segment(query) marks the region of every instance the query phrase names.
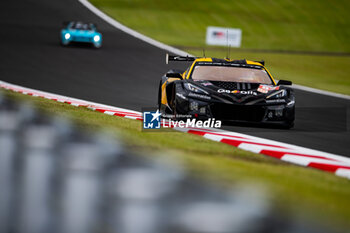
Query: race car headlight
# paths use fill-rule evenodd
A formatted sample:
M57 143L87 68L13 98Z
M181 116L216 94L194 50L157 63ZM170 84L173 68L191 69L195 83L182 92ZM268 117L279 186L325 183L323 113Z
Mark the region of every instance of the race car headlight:
M197 103L199 102L191 101L189 105L189 109L192 111L198 111L199 104Z
M209 94L208 92L190 83L185 83L184 85L187 90L197 93L205 94Z
M280 90L278 91L273 93L266 97L266 99L276 99L285 97L287 93L287 91L283 89L284 90Z
M293 100L287 103L288 108L289 106L293 106L295 103L295 101Z
M66 40L70 39L71 36L70 33L66 33L64 36L64 37Z
M99 40L101 39L99 35L95 35L93 39L95 42L101 41Z

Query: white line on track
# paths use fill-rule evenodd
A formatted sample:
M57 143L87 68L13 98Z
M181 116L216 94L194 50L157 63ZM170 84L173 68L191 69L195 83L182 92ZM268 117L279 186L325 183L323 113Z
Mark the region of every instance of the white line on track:
M350 100L350 96L348 95L336 93L328 91L318 89L304 86L296 84L294 84L291 86L295 89L298 89L304 91L318 94L325 95L333 97L340 98L348 100Z
M140 33L127 27L119 22L110 17L98 9L89 2L90 1L84 0L80 0L78 1L91 11L105 21L114 27L130 35L146 42L154 46L178 55L183 56L189 55L189 54L183 51L155 40Z

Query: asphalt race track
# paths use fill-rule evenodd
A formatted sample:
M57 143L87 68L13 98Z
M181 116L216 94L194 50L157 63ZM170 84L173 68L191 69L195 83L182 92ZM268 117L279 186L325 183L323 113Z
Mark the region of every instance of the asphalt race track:
M0 1L0 8L0 80L32 88L87 100L140 111L142 107L155 107L159 77L171 68L180 68L187 64L179 64L165 65L165 51L143 42L116 29L106 23L87 9L76 0L49 1L45 0L19 0L17 1ZM349 117L350 101L342 99L296 90L297 109L295 127L291 130L272 129L253 127L225 126L226 129L307 147L350 157L350 146ZM98 50L84 46L79 46L64 48L59 45L59 33L63 21L78 20L96 23L103 36L103 47Z

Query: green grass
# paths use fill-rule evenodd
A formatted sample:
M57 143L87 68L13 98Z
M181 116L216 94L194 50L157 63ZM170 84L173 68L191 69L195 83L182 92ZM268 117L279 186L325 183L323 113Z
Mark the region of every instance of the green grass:
M327 0L268 0L264 1L254 0L239 1L235 0L218 1L202 0L194 0L190 1L180 0L176 1L164 0L89 0L95 5L108 14L127 26L164 43L180 47L193 47L201 48L205 47L205 34L207 26L217 26L239 28L243 30L242 49L249 49L336 52L350 53L350 1L344 0L331 1ZM295 83L312 87L350 95L350 56L337 57L333 56L300 55L290 54L250 53L236 50L234 58L252 58L263 59L277 79L289 79ZM207 56L226 57L226 52L211 52L207 51ZM202 52L187 50L189 52L201 56Z
M41 98L37 98L6 91L6 94L12 98L31 101L41 110L55 115L66 116L72 119L82 128L92 130L108 129L116 135L122 135L123 142L132 150L152 156L162 156L179 159L190 174L212 182L220 186L229 188L241 182L248 183L264 187L271 195L271 199L276 207L296 214L300 217L314 219L326 225L342 229L350 226L350 197L350 180L338 177L330 173L292 165L279 160L245 151L236 148L222 143L211 141L199 136L177 132L141 132L141 122L134 120L101 114L82 107L77 108L69 105Z
M255 0L238 1L234 0L217 1L205 0L179 0L175 1L165 0L89 0L95 5L128 26L138 31L168 44L192 46L203 46L205 42L205 32L207 26L218 26L238 28L243 29L243 48L277 49L290 50L326 51L350 52L350 44L347 40L350 36L350 2L346 0L331 1L327 0L267 0L263 1Z

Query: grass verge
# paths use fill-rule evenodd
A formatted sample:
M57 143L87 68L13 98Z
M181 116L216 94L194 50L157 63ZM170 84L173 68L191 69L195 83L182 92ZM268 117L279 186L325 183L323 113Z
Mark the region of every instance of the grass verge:
M307 1L301 0L281 0L277 1L271 0L266 0L262 2L258 0L248 0L244 1L228 0L223 1L195 0L190 1L184 0L171 1L167 0L89 0L95 5L124 24L142 33L169 44L177 46L205 46L206 26L217 26L237 28L241 28L243 32L242 48L317 51L350 52L350 45L348 41L350 34L350 2L346 0L333 1L329 0L311 0Z
M321 171L296 166L271 158L238 149L228 145L208 140L202 137L178 132L153 132L147 133L141 131L141 122L99 113L82 107L76 107L46 99L27 96L17 93L6 91L7 96L20 100L30 100L41 110L50 114L68 117L76 122L78 126L92 130L101 129L107 129L118 135L122 135L123 142L130 148L150 155L174 157L180 159L186 170L194 176L207 180L223 187L232 187L234 183L244 182L262 186L269 190L273 201L279 208L287 210L297 214L301 217L308 217L341 230L349 227L350 211L350 180L338 177L332 174Z
M243 30L242 48L249 49L296 51L350 52L350 44L347 40L350 36L350 1L342 0L334 2L329 0L321 1L313 0L309 1L297 0L293 1L287 0L274 1L270 0L265 1L249 0L243 2L234 0L222 1L203 1L197 0L189 1L181 0L177 1L143 0L130 1L126 0L115 1L109 0L89 0L96 6L125 25L157 40L174 46L187 47L192 46L200 48L206 47L205 42L206 26L217 26L239 28ZM240 59L245 58L262 59L266 61L276 79L288 79L298 84L340 93L350 95L350 56L307 55L260 53L248 53L237 50L230 57ZM226 57L226 52L215 51L211 54L208 50L206 55L221 58ZM202 52L188 49L185 51L201 56Z

